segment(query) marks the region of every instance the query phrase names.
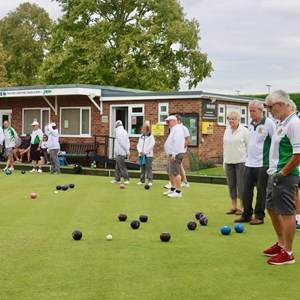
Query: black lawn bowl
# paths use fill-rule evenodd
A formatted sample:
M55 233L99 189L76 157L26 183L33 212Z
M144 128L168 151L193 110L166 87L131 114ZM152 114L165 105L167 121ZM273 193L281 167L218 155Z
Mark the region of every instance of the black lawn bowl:
M21 174L25 174L26 173L24 169L23 171L22 169Z
M61 190L62 188L62 186L61 185L57 185L56 188L57 190Z
M187 226L189 230L195 230L197 227L197 223L193 221L191 221L187 223Z
M66 184L62 186L62 190L65 191L69 190L68 189L68 185Z
M118 217L119 221L123 222L127 220L127 215L123 213L121 213L121 215L120 213Z
M199 223L203 226L206 226L208 223L208 219L204 216L202 217L201 217L199 221L201 222Z
M166 232L162 232L160 235L160 238L162 242L170 242L168 241L172 238L171 237L170 233Z
M199 219L205 215L201 212L196 212L195 217L197 220L201 220Z
M131 223L131 228L134 229L138 229L140 226L140 221L136 220L133 220Z
M148 184L144 186L145 190L149 190L150 188L150 184L149 186Z
M70 185L69 183L69 188L73 189L75 186L72 182Z
M79 230L75 230L72 232L72 236L74 240L80 240L82 237L82 232Z
M147 222L148 218L148 216L143 214L141 216L140 214L139 220L142 222Z

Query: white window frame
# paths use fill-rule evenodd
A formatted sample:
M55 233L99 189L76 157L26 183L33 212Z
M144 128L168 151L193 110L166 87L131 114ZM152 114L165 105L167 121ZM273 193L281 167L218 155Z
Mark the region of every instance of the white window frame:
M91 107L81 106L83 107L60 107L60 125L61 123L60 130L60 136L63 137L80 137L84 138L91 137ZM71 109L79 109L80 111L80 133L76 135L62 134L61 129L64 123L64 120L62 120L62 110L69 110ZM82 111L84 110L88 110L89 112L89 117L88 132L87 134L83 133L82 132Z
M230 111L238 111L240 114L241 121L240 122L241 125L246 126L248 125L248 120L247 118L248 110L247 106L242 105L224 104L219 104L218 107L218 125L224 126L228 126L229 122L228 124L227 116ZM222 116L225 122L219 122L219 117ZM223 113L220 112L220 108L222 107L223 109Z
M160 121L162 116L165 116L165 120L169 115L169 103L159 103L158 110L158 124L167 124L164 122ZM162 107L166 107L166 112L162 112L161 109Z
M40 114L39 121L41 130L44 130L43 125L44 127L43 121L44 121L42 117L44 111L48 112L48 118L50 122L50 108L44 107L31 107L29 108L23 108L22 111L22 135L26 135L28 133L26 132L25 131L25 111L38 110L40 110ZM32 122L34 121L33 119Z
M224 125L225 127L226 123L226 105L224 104L218 104L218 117L217 115L218 121L218 125ZM224 122L220 122L219 117L223 117ZM223 112L221 112L221 108L223 108Z
M128 110L128 132L129 136L133 136L132 137L136 136L140 136L140 134L139 133L135 134L132 134L132 117L143 117L143 125L145 122L145 105L143 104L131 104L127 106ZM142 111L140 112L133 112L134 107L135 108L142 108Z

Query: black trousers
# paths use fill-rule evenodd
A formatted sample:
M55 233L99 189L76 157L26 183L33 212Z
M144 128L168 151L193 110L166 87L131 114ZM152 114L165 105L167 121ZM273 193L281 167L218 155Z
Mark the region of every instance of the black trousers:
M255 218L263 220L265 216L265 207L267 190L268 176L267 172L268 167L260 167L254 168L245 166L243 178L244 180L244 188L243 197L244 211L242 216L246 218L251 218L254 212ZM254 188L256 185L257 194L256 199L255 210L253 207Z

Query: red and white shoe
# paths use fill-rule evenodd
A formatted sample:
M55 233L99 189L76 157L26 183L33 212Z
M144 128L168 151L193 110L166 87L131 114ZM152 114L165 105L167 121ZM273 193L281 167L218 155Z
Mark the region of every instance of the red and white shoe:
M264 255L269 257L273 257L279 254L283 248L282 247L278 245L278 241L277 243L267 249L263 251Z
M291 264L295 263L295 260L293 254L289 255L286 251L282 249L279 254L267 260L269 261L266 261L270 264L276 265Z

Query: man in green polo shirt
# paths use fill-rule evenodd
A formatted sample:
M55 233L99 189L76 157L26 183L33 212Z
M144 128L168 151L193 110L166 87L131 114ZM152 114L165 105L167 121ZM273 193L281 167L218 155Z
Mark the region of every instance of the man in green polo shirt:
M272 222L277 238L277 242L272 246L262 252L267 256L269 256L268 263L277 265L288 264L293 264L295 259L292 253L292 248L295 232L295 216L296 212L295 207L295 203L296 187L298 186L299 178L300 148L300 120L291 108L291 102L288 94L282 90L278 90L271 93L266 99L266 104L273 117L280 120L279 126L273 136L270 151L270 162L268 171L269 177L266 205L267 210Z

